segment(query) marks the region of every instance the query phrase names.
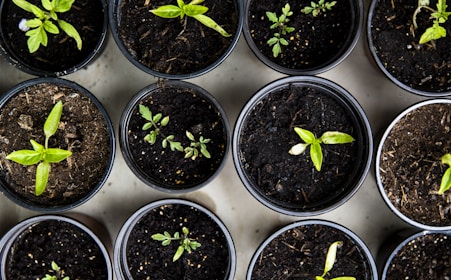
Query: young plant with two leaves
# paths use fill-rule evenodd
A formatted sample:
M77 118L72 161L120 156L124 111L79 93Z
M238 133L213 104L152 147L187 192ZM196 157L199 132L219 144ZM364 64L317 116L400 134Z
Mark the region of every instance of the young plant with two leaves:
M51 266L51 270L53 275L47 274L40 280L70 280L70 277L63 275L65 274L63 270L58 266L56 262L52 261Z

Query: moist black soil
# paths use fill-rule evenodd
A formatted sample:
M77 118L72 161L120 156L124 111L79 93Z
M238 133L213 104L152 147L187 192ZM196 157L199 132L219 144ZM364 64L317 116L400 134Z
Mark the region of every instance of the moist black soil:
M172 279L221 280L226 278L231 258L226 237L216 222L203 212L196 208L181 204L171 204L157 207L145 215L133 228L127 242L127 263L133 279L153 279L157 280L164 279L168 280ZM202 245L190 253L185 251L179 260L173 262L173 257L180 243L176 241L171 242L168 246L162 246L160 241L152 240L151 235L167 231L172 235L176 232L182 233L182 227L188 228L190 233L188 237L194 239Z
M374 10L371 25L371 38L374 44L374 50L382 64L393 77L403 84L417 90L433 92L443 92L451 90L451 55L448 48L451 44L451 36L436 40L434 44L430 43L419 45L419 39L426 29L431 26L433 22L430 18L430 11L423 9L417 16L418 29L414 30L412 18L417 5L417 1L399 0L394 1L390 0L379 0ZM447 31L449 35L451 31L451 20L441 24ZM430 7L436 8L437 0L430 0Z
M357 279L366 280L373 279L370 265L366 256L362 248L352 239L345 233L337 229L324 225L316 225L314 224L295 227L284 232L272 240L263 250L257 259L252 274L252 279L271 279L278 280L287 279L291 280L312 279L323 274L324 266L328 249L333 242L342 241L342 246L337 249L336 261L331 271L327 274L327 279L343 276L352 276Z
M83 93L65 86L46 83L28 86L5 104L0 113L0 139L1 179L6 188L21 198L35 205L51 207L69 205L90 194L103 178L108 166L112 151L111 152L110 136L107 129L105 119L93 102ZM58 163L52 163L46 191L40 196L35 196L35 181L36 165L30 166L25 166L6 159L6 155L17 150L32 150L30 138L44 145L45 137L43 130L44 123L55 103L59 100L63 100L63 111L59 127L55 135L49 139L49 148L59 148L72 151L72 155L68 159Z
M283 67L291 69L309 69L322 66L339 57L349 45L352 40L353 27L356 23L356 16L355 12L358 8L349 0L338 0L335 6L330 10L315 17L311 14L307 15L301 12L303 8L310 5L311 0L293 1L287 1L251 0L248 17L249 31L252 38L259 51L270 60ZM286 3L290 4L293 15L289 17L289 22L287 25L296 29L293 33L288 33L285 37L290 44L287 46L282 46L282 53L275 59L272 52L272 47L267 44L268 40L273 37L278 29L269 29L272 24L265 15L267 11L276 13L277 17L282 14L282 9Z
M441 233L428 233L428 234L415 238L400 249L392 260L388 269L387 274L385 279L389 280L402 279L449 279L451 276L451 265L449 260L451 259L451 239L448 235Z
M75 40L69 37L61 29L59 34L48 34L48 43L47 47L40 46L39 50L32 54L29 53L27 43L28 37L18 27L19 22L23 19L32 19L34 15L19 8L11 1L4 1L2 12L1 30L4 42L10 52L14 54L14 58L19 60L33 68L51 72L56 72L63 71L78 65L91 56L92 52L96 49L103 32L105 16L103 4L100 0L95 1L91 0L76 0L69 12L62 13L58 13L58 18L66 21L73 25L77 30L81 37L83 42L82 51L78 50ZM27 0L42 9L41 0Z
M24 230L13 243L7 257L5 267L7 279L41 279L47 274L54 275L51 269L51 265L52 261L56 262L63 272L65 276L69 276L71 280L104 279L108 279L107 264L104 256L98 245L92 237L84 231L68 222L55 220L47 220L35 224Z
M140 63L152 70L160 73L177 75L182 74L187 74L203 70L218 60L229 48L238 29L239 15L237 0L219 0L209 1L201 3L210 9L204 14L210 17L226 30L233 37L224 37L212 29L205 26L193 18L189 17L171 19L161 18L148 11L164 5L177 5L176 0L159 0L155 1L141 0L121 0L118 9L119 35L127 51Z
M157 186L175 189L181 189L193 187L206 181L216 172L224 159L227 145L227 131L221 113L214 104L192 89L188 88L168 86L163 84L144 99L139 102L131 113L130 121L128 125L128 143L133 162L142 173ZM191 142L186 135L186 131L190 131L197 141L202 136L211 141L207 144L207 150L211 153L211 158L207 158L201 155L195 159L185 157L185 152L171 151L170 147L163 148L161 140L170 135L174 135L174 141L181 142L183 147L189 147ZM160 127L160 133L155 144L144 141L145 136L152 130L143 130L143 125L148 122L139 113L139 104L147 106L154 115L160 113L164 116L169 116L170 121L166 127Z
M298 209L311 210L323 207L345 195L354 187L352 184L358 171L362 167L361 158L362 154L359 150L359 141L363 141L362 133L357 126L354 117L340 101L331 95L316 88L291 85L271 93L257 104L247 116L240 137L239 148L243 166L255 188L269 199L280 204L284 203ZM351 143L338 145L322 145L323 157L323 163L320 173L316 170L310 158L309 147L303 154L296 156L287 153L293 145L303 142L294 131L294 127L300 127L311 131L319 138L325 131L338 131L348 133L357 140Z
M404 116L392 129L384 142L380 158L380 175L384 190L394 207L411 219L426 225L435 226L451 226L451 192L446 192L442 195L437 194L443 174L448 166L441 164L441 158L445 153L450 153L451 141L450 133L451 121L451 104L428 104L420 107Z

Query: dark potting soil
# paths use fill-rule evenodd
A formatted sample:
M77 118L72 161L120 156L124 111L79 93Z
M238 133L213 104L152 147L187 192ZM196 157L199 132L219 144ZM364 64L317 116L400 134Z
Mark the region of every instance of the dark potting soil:
M69 276L71 280L108 279L107 266L104 256L97 243L85 232L79 228L65 221L51 220L47 220L35 224L24 230L13 243L7 257L5 267L7 279L42 279L46 274L55 275L51 269L52 260L56 263L64 273L65 276Z
M450 152L451 142L450 132L451 122L451 104L430 104L422 106L406 115L393 127L385 141L380 158L380 170L381 180L388 198L395 207L406 216L420 223L432 226L451 226L451 192L446 192L442 195L437 195L442 177L447 167L441 163L441 157L445 154Z
M0 141L1 179L8 187L10 191L35 205L46 206L59 206L68 205L90 194L100 181L106 172L111 154L110 139L104 117L92 101L82 93L68 87L45 83L40 83L26 88L5 104L0 113ZM35 187L36 165L25 166L6 159L6 155L16 150L32 150L30 138L44 146L45 138L43 130L44 123L55 103L59 100L63 101L63 111L59 127L55 135L50 138L48 147L69 150L73 153L68 159L58 163L52 163L46 191L40 196L35 196Z
M271 93L257 104L248 115L243 127L240 137L240 153L242 160L241 164L245 169L255 188L270 199L299 209L312 210L326 205L346 193L351 180L355 180L355 173L361 166L360 159L361 155L358 149L359 141L363 141L361 132L356 128L356 124L341 102L334 97L315 88L292 85ZM296 156L287 153L293 145L303 142L294 131L294 127L300 127L313 132L317 138L327 131L338 131L348 133L357 140L351 143L338 145L322 145L323 157L323 163L320 173L316 170L310 158L309 147L303 154Z
M352 5L350 0L337 0L337 4L330 10L315 17L311 14L306 15L300 11L305 7L310 5L311 0L293 1L251 0L248 17L249 31L252 38L259 51L269 59L275 63L286 68L293 69L306 69L314 67L319 67L340 56L343 52L346 45L351 38L351 29L356 20L353 10L357 9ZM290 4L293 15L289 17L289 21L287 25L296 29L294 32L288 33L285 37L290 44L287 46L282 46L282 50L278 57L274 57L272 51L272 47L267 44L268 40L273 37L278 29L270 29L271 24L266 15L267 11L276 13L277 17L282 14L282 9L286 3Z
M450 261L451 257L451 240L450 236L442 233L428 233L428 234L415 238L400 249L392 260L387 272L386 278L387 280L410 279L451 279L451 265Z
M121 0L118 14L119 28L119 35L127 51L143 65L157 72L167 74L187 74L202 70L209 66L220 58L230 46L237 30L239 19L239 12L236 0L219 0L209 1L201 3L210 9L204 14L210 17L226 30L233 37L224 37L212 29L205 26L193 18L187 16L183 19L178 18L172 19L161 18L148 11L164 5L177 5L176 0L158 0L154 1L142 0Z
M32 54L29 53L27 44L28 36L18 28L19 22L23 19L32 19L34 15L18 7L11 1L3 1L2 19L1 24L2 32L9 50L15 55L15 59L22 60L26 65L46 71L56 72L66 70L79 64L90 56L97 46L102 35L104 19L104 10L102 1L84 0L76 0L73 5L71 11L63 13L58 13L58 18L67 21L75 27L80 35L83 43L81 51L77 49L76 43L74 39L69 37L60 29L59 34L48 34L48 43L47 47L40 46L39 50ZM27 0L42 9L41 0Z
M208 180L220 166L225 156L227 141L227 132L221 114L211 102L189 88L180 88L162 85L139 103L146 106L155 114L160 113L164 116L169 116L170 121L167 126L160 128L160 133L155 144L144 141L144 138L151 130L143 130L143 125L148 122L140 115L138 104L133 110L128 129L128 142L134 162L143 174L144 172L149 180L153 181L157 186L178 189L189 188ZM163 149L162 141L166 136L174 135L174 141L181 142L183 147L189 147L191 142L186 135L186 131L190 131L197 141L200 136L211 140L206 146L211 155L211 159L201 155L194 160L190 158L185 158L185 152L173 151L168 147Z
M414 30L412 18L417 5L417 1L403 0L379 0L373 14L372 27L372 38L374 43L375 51L384 67L400 82L414 89L435 92L451 91L451 54L448 49L451 44L451 36L436 40L435 44L429 43L423 45L419 45L419 40L424 31L431 26L433 21L430 18L431 11L423 8L417 16L418 29ZM441 25L448 30L448 34L451 30L451 20ZM437 0L431 0L429 7L436 9Z
M157 207L141 218L131 231L127 245L127 263L133 279L177 280L181 279L202 280L223 280L227 275L231 256L229 250L226 237L216 222L203 212L191 206L179 204L171 204ZM185 251L179 260L173 262L173 257L179 245L179 241L173 241L167 246L162 246L161 242L152 239L151 235L168 231L172 237L175 232L182 234L182 226L189 229L189 237L199 242L201 246L190 253Z
M252 279L258 280L263 279L285 280L286 279L292 280L315 279L315 276L321 276L323 273L327 252L329 247L333 242L342 241L342 246L337 249L336 261L328 274L327 279L342 276L352 276L360 280L372 280L371 267L365 254L362 248L345 233L337 229L324 225L305 225L293 228L286 231L274 239L266 246L258 257L252 272Z

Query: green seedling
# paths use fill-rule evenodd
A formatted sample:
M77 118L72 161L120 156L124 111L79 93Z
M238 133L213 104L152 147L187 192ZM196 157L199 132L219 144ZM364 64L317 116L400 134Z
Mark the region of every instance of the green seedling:
M433 19L433 23L431 27L427 28L420 38L419 43L424 44L430 41L435 40L446 37L446 29L440 25L447 21L448 17L451 13L446 11L447 7L446 0L438 0L437 7L437 11L429 7L430 1L428 0L418 0L418 4L416 9L413 15L413 24L415 29L419 28L416 21L416 17L423 7L424 8L432 12L430 18Z
M27 32L24 34L29 37L27 41L28 48L30 53L33 53L37 51L41 45L46 47L48 42L48 37L47 32L53 34L59 34L59 28L61 28L67 35L75 40L78 48L80 51L82 48L82 40L78 32L73 25L61 19L59 19L57 13L63 13L69 11L72 7L72 5L75 0L42 0L42 6L44 7L45 11L25 0L13 0L14 4L24 10L33 14L36 17L32 19L25 19L25 22L19 25L22 30Z
M325 2L325 0L319 0L318 3L313 2L313 0L310 5L311 6L307 6L302 9L301 10L302 13L306 14L310 14L310 13L315 17L316 17L322 13L324 13L328 10L331 10L334 5L335 7L336 1L329 2Z
M337 249L342 246L342 241L337 241L333 243L332 243L329 248L326 257L325 265L323 273L321 276L317 276L316 275L315 280L326 280L325 276L326 276L329 271L332 270L334 264L336 259ZM356 280L356 278L354 277L346 276L342 276L340 277L332 278L329 280Z
M328 131L323 134L320 138L316 138L314 134L308 130L296 127L294 129L298 136L306 143L300 143L293 146L289 151L290 154L295 155L300 155L305 151L308 146L310 146L310 156L315 167L320 172L323 160L321 144L341 144L350 143L356 140L350 135L345 133L334 131Z
M182 234L175 232L173 236L168 232L166 231L162 234L158 233L151 236L152 240L161 241L163 246L167 246L173 241L179 241L179 245L180 244L173 257L173 262L177 261L182 255L186 251L190 253L200 247L202 245L194 239L188 237L189 233L188 228L184 227L182 229Z
M185 154L185 158L190 158L194 161L200 154L207 158L211 158L211 156L207 148L206 144L210 142L211 141L210 139L206 139L202 136L200 136L198 141L196 141L194 136L191 132L187 131L186 130L186 135L189 140L191 141L190 146L185 148L184 150ZM199 155L199 151L200 149L200 153Z
M289 27L287 24L289 21L288 17L294 13L290 9L290 5L287 3L282 9L282 14L278 17L276 13L271 12L267 11L266 14L267 18L273 23L270 27L270 29L277 29L277 31L272 38L267 41L267 44L272 47L273 56L276 57L280 54L283 46L286 46L290 43L283 37L287 34L295 31L295 27Z
M47 274L40 280L69 280L71 279L67 276L64 276L64 271L60 269L60 267L53 261L52 260L51 267L51 271L52 271L54 275Z
M147 106L143 105L139 105L139 111L141 115L144 119L149 121L143 125L142 130L150 130L149 134L144 137L144 140L152 145L156 143L158 135L161 135L163 139L161 143L163 148L165 148L169 145L170 149L173 151L178 151L182 152L184 150L180 142L174 141L174 135L170 135L166 136L161 132L161 128L167 126L169 122L169 116L162 117L164 116L161 113L153 114Z
M442 164L448 165L448 167L443 176L441 181L440 188L438 192L438 194L443 194L443 193L451 188L451 154L449 153L442 156L441 160Z
M205 15L209 8L200 4L204 2L204 0L193 0L187 4L182 0L177 0L178 6L172 5L167 5L161 6L155 9L149 11L159 17L166 18L175 18L180 17L180 19L183 19L185 15L189 17L192 17L197 20L204 25L218 32L224 37L228 37L233 36L227 32L218 24L211 18Z
M51 163L59 163L73 154L69 151L57 148L49 148L48 146L49 138L55 134L58 128L63 109L63 105L62 101L60 101L54 105L44 124L45 144L44 146L33 140L30 140L33 150L23 150L15 151L6 156L6 159L11 160L17 163L28 166L38 164L36 170L35 194L38 196L42 194L46 188L51 167Z

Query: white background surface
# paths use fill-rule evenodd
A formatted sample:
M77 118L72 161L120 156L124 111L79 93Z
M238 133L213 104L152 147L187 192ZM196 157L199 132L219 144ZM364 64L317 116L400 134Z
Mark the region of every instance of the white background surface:
M106 226L113 242L122 224L136 209L149 202L163 198L181 197L200 203L215 212L227 226L235 242L238 263L235 279L244 279L249 261L254 251L263 240L276 229L291 222L302 219L276 213L257 202L245 189L237 175L230 154L222 172L210 183L199 191L185 195L170 195L156 191L145 185L134 176L124 161L118 144L117 153L113 169L108 181L97 195L86 203L72 211L86 213L100 221ZM364 25L364 31L355 49L339 66L320 75L341 85L356 97L368 116L375 138L375 151L378 144L377 138L396 115L409 105L425 99L407 92L395 86L377 68L368 52ZM122 110L131 97L142 88L154 82L155 78L134 67L120 52L110 34L103 53L88 67L63 78L74 81L92 91L104 105L112 120L117 135ZM268 83L285 76L268 68L256 59L242 36L234 52L219 67L205 75L188 81L202 86L218 99L223 106L228 116L232 130L237 116L245 103L258 89ZM345 204L326 214L312 217L336 222L349 228L361 237L375 256L382 242L393 232L407 226L392 214L382 200L377 190L373 166L368 176L356 195ZM16 206L5 197L0 194L0 236L16 223L28 217L39 214ZM0 58L0 93L3 94L17 83L34 77L17 70ZM365 14L367 14L369 3L365 1Z

